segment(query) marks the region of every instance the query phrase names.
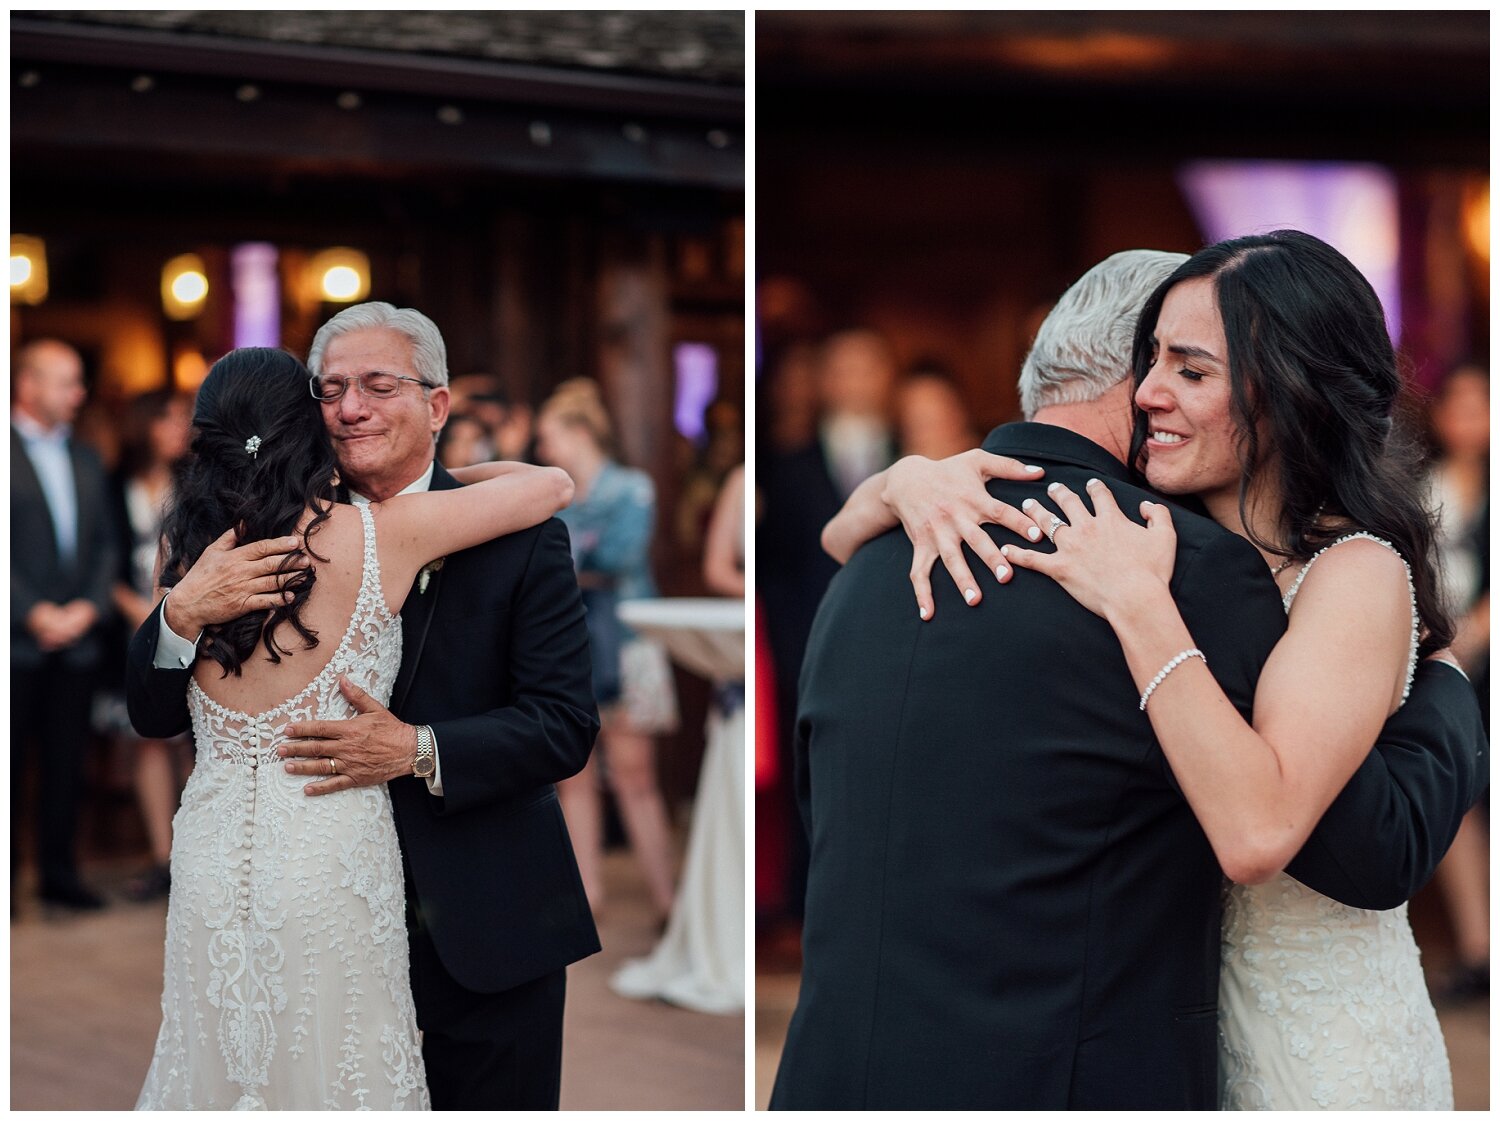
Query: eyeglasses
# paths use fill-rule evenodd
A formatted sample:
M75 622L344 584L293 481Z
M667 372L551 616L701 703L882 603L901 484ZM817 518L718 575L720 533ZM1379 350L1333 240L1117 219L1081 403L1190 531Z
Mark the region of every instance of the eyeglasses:
M413 382L427 391L433 387L417 378L386 373L372 373L367 375L347 377L310 378L309 385L311 395L319 401L330 402L340 400L351 384L357 383L366 396L381 398L390 398L400 393L400 382Z

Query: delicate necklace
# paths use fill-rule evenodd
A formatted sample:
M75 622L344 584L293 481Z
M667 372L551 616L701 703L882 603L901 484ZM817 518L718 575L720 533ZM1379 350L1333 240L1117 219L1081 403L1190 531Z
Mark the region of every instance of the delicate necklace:
M1288 557L1279 564L1272 568L1272 573L1273 579L1277 578L1283 572L1298 558L1295 557ZM1323 514L1326 508L1326 500L1321 502L1313 516L1313 523L1316 524Z

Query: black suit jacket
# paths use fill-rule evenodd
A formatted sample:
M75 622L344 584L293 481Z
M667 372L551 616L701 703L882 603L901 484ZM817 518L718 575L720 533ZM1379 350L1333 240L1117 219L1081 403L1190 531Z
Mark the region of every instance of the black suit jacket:
M833 478L820 438L799 449L766 455L758 472L765 517L757 537L758 593L762 599L778 680L789 684L796 683L811 626L824 592L839 567L821 547L821 533L825 524L837 513L844 500ZM782 707L789 715L793 708L789 691Z
M549 973L601 949L553 784L582 770L598 731L583 610L564 524L555 520L448 556L423 594L414 587L402 608L403 659L389 707L406 722L431 725L437 740L444 797L433 797L422 780L408 775L389 784L409 878L440 959L457 982L476 992L499 992ZM187 728L186 671L152 669L161 616L158 610L136 634L128 657L127 695L132 721L143 735L166 736ZM459 484L438 465L431 489L449 489Z
M948 580L935 580L936 618L919 621L908 584L911 544L896 531L862 547L831 586L810 640L798 713L798 785L813 840L801 988L771 1104L777 1108L1216 1108L1216 993L1222 879L1213 855L1163 759L1113 631L1051 581L1025 569L971 610ZM1191 631L1233 704L1248 716L1259 669L1286 626L1277 591L1255 549L1202 517L1174 510L1179 546L1171 590ZM1385 856L1360 814L1379 804L1394 831L1421 807L1422 782L1402 792L1368 762L1332 815L1300 858L1299 874L1314 887L1389 892L1402 873L1363 873ZM992 482L991 493L1016 505L1059 480L1081 495L1089 477L1103 478L1132 518L1149 493L1130 482L1123 466L1094 444L1062 429L1025 423L995 430L984 447L1047 467L1043 483ZM1447 800L1455 806L1473 790L1472 739L1430 772L1431 786L1443 786L1444 767L1472 778ZM1401 872L1413 877L1441 854L1436 838L1410 830ZM1430 667L1421 679L1443 694L1457 677L1446 667ZM1458 824L1439 805L1428 828L1451 837ZM1456 735L1472 731L1457 717L1444 723ZM988 527L997 541L1021 543L1004 529Z
M11 659L14 666L22 668L40 666L45 656L24 624L27 614L40 602L65 603L81 598L92 602L99 611L99 622L78 641L59 654L65 662L79 669L97 664L102 655L104 626L113 614L110 590L117 562L115 531L102 465L92 450L74 440L69 442L77 505L77 540L74 560L64 565L58 553L55 527L39 481L19 434L11 427Z

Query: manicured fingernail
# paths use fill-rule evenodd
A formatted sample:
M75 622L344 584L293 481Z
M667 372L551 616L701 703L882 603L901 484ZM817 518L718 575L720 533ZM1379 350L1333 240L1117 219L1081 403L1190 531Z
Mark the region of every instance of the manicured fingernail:
M1001 547L1001 552L1003 556L1009 556L1010 545L1006 545Z
M927 607L923 606L919 608L919 617L924 621L928 618L929 612Z
M1040 466L1032 465L1027 465L1026 470L1033 472L1040 472L1043 470Z
M1035 541L1039 540L1042 535L1041 531L1038 527L1032 526L1027 528L1027 535L1030 540Z
M1100 485L1100 480L1097 478L1092 478L1088 480L1086 485L1091 488Z
M294 773L294 764L288 763L284 765L284 770L288 773Z
M966 603L972 604L977 596L975 589L965 589L963 594Z
M1047 491L1050 494L1054 492L1061 487L1062 484L1058 482L1048 484Z
M1036 500L1028 498L1023 501L1022 508L1028 510L1033 507L1038 505Z
M998 579L1003 581L1010 571L1003 565L997 567L995 571Z

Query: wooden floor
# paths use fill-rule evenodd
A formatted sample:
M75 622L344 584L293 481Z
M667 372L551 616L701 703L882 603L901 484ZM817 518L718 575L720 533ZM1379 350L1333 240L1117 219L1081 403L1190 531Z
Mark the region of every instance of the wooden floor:
M11 1109L131 1109L143 1080L159 1025L165 904L138 905L121 902L94 916L46 918L27 900L11 927ZM616 852L605 863L611 901L599 926L605 951L569 968L562 1093L563 1109L743 1109L745 1017L707 1015L619 997L607 989L607 978L625 958L646 954L654 943L656 923L632 859ZM117 889L121 876L90 868L91 883Z

